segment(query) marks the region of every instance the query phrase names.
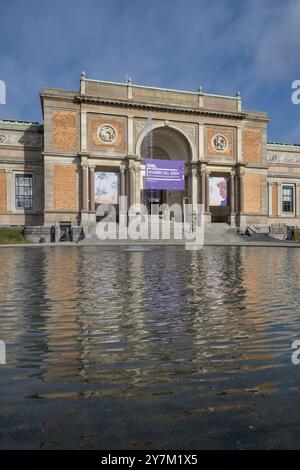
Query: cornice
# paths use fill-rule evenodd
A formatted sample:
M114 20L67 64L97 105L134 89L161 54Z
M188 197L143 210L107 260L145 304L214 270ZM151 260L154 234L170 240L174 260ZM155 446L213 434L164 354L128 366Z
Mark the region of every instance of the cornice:
M179 106L172 105L149 103L145 103L134 101L128 101L99 98L93 96L81 95L79 94L74 97L74 101L78 103L101 104L101 105L110 106L120 107L132 109L143 109L143 110L169 112L184 114L189 114L211 116L226 117L232 119L238 119L242 120L247 117L247 113L231 112L221 111L217 111L201 108L177 107Z

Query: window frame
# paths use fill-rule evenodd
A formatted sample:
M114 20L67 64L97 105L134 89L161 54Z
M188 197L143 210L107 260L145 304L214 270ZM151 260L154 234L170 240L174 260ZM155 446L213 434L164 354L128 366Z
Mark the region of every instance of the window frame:
M281 189L281 214L285 216L294 216L295 214L295 185L293 184L282 184ZM284 210L284 203L288 203L290 201L286 200L285 202L284 197L284 190L286 189L290 189L291 191L292 199L291 203L292 205L291 210L287 211L288 210Z
M32 173L30 173L19 171L15 171L14 176L14 202L15 210L21 212L29 211L30 212L34 211L34 177ZM31 179L31 185L28 186L31 187L31 195L29 196L24 195L20 195L18 189L21 186L18 186L18 179L19 177ZM26 197L31 200L31 204L30 207L25 207L24 205L20 206L18 204L18 199L21 198L26 199ZM23 181L23 186L22 184L21 188L26 188L26 186Z

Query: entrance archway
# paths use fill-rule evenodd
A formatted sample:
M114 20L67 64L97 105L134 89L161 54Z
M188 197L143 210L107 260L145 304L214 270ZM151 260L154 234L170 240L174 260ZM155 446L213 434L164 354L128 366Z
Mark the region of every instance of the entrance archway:
M140 153L141 159L147 158L169 160L183 160L188 164L192 159L192 148L186 137L175 128L163 126L165 127L157 127L149 131L144 137L140 146ZM186 165L185 188L183 191L173 190L145 190L145 179L144 172L142 172L141 191L141 201L150 209L151 203L160 204L166 204L171 207L174 204L180 204L182 208L182 213L184 213L184 202L190 202L191 196L191 184L188 165Z

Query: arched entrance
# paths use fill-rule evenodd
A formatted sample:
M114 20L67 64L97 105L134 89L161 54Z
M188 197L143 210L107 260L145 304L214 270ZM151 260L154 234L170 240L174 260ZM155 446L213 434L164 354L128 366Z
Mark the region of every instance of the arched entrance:
M184 203L190 202L191 194L191 184L190 180L189 167L188 163L192 160L192 150L190 144L185 136L179 131L171 127L164 126L155 128L149 131L144 137L141 143L140 150L140 154L142 161L146 158L166 160L185 160L185 188L183 191L177 190L153 190L145 189L145 177L142 164L141 198L141 202L147 206L149 211L152 204L166 204L171 207L174 204L180 204L182 208L182 213L184 213Z

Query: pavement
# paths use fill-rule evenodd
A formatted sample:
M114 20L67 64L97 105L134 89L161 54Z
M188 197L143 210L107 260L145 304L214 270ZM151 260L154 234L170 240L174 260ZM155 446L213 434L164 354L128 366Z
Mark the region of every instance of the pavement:
M233 228L226 224L211 224L205 229L204 240L204 246L218 246L269 247L300 248L300 241L280 240L273 238L266 234L254 234L251 236L237 234L237 228ZM0 244L0 248L33 247L77 247L100 246L106 247L129 246L180 246L184 247L188 240L177 240L173 238L169 240L152 239L148 240L144 239L133 240L124 238L125 239L107 240L100 240L95 235L90 239L86 239L79 242L32 243L16 244Z

